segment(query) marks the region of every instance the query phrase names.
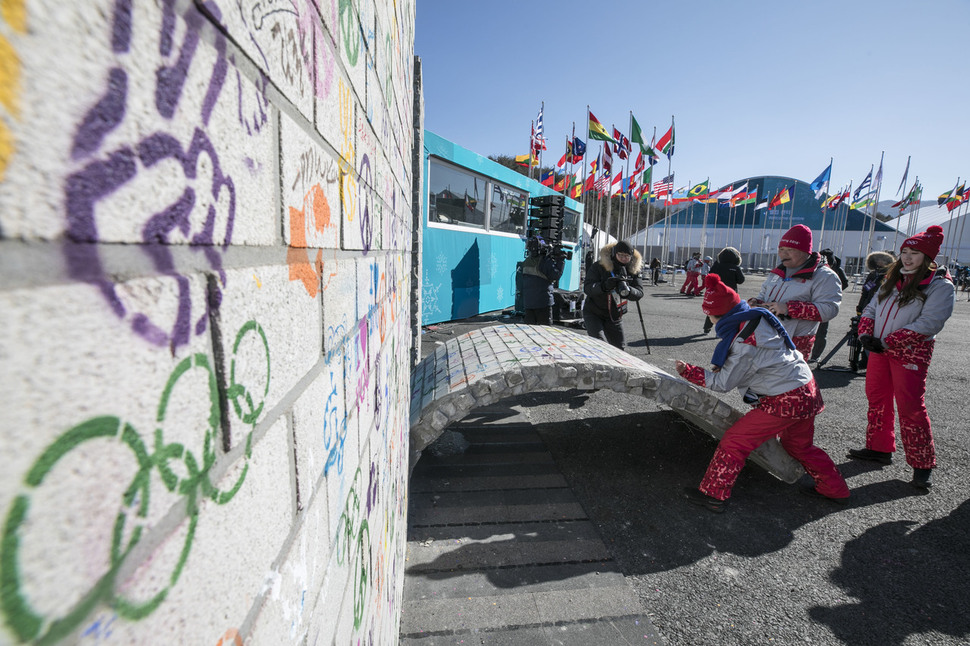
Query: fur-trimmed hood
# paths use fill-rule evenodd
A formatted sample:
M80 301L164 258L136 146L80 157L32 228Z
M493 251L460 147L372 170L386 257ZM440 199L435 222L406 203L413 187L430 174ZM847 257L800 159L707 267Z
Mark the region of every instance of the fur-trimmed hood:
M725 247L718 253L717 260L720 263L729 266L739 266L741 263L741 256L738 250L732 247Z
M614 272L615 268L614 264L613 251L616 243L610 243L601 248L598 261L608 272ZM635 249L633 249L632 258L626 265L627 272L632 275L639 275L643 263L643 259L640 253Z

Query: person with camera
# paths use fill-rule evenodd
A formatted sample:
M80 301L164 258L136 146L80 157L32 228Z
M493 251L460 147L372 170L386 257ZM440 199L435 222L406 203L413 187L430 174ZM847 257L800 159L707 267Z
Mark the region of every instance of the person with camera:
M856 316L852 320L852 324L855 338L858 339L858 323L865 308L881 285L889 265L896 259L892 254L882 251L873 251L866 258L866 266L869 271L862 285L859 302L856 306ZM858 354L858 361L855 368L866 369L868 360L868 351L861 348Z
M621 350L625 349L625 342L621 319L627 311L629 301L639 301L643 295L643 288L639 276L642 265L642 256L626 241L620 241L613 244L607 244L601 249L598 260L588 268L584 283L585 301L583 307L584 323L589 336L605 340Z
M900 432L906 461L913 469L912 486L925 491L930 488L932 471L936 466L935 445L924 399L928 369L934 349L936 336L952 314L955 302L955 289L948 271L934 262L944 239L942 227L935 225L903 242L899 258L889 266L881 286L864 308L859 324L859 343L871 352L865 383L868 402L868 420L864 449L849 449L849 458L890 464L896 448L894 402L898 413Z
M830 249L824 249L820 253L830 268L836 273L840 280L843 291L849 286L849 282L848 278L841 267L841 259ZM826 338L829 325L827 320L819 323L816 333L816 337L812 352L811 361L817 362L822 355L826 344Z
M554 285L562 276L566 254L559 248L544 243L540 238L532 237L527 242L528 257L521 263L521 280L520 285L524 314L524 324L553 325Z
M710 273L719 276L722 283L733 290L738 291L738 285L744 282L745 276L740 267L741 259L740 253L736 248L730 247L724 247L719 253L711 268ZM711 331L713 324L710 317L705 317L703 328L704 335Z
M711 274L705 280L707 290L701 310L713 320L719 341L711 360L712 368L706 369L677 360L675 364L678 374L691 383L720 393L738 389L753 408L726 430L698 488L687 488L684 493L688 500L713 512L722 512L738 476L751 452L771 437L779 436L783 448L804 467L815 483L814 488L804 490L805 494L844 503L851 493L830 456L814 444L814 419L823 409L823 401L813 375L780 321L766 309L751 307L732 289L723 284L719 276Z
M798 224L789 229L779 241L778 254L781 263L768 274L758 295L747 302L753 306L763 306L779 318L798 349L807 360L811 355L818 323L832 320L838 315L842 297L841 281L835 271L829 267L819 253L812 251L812 232L806 225Z

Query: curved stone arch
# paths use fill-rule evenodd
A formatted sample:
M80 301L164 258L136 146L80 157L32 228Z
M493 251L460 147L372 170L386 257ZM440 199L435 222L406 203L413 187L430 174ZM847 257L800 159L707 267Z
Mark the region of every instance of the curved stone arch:
M410 439L410 466L412 470L424 449L438 438L451 423L463 418L474 408L490 405L500 400L529 392L575 389L594 390L605 389L652 398L682 415L717 439L743 414L709 391L675 377L638 358L597 339L558 327L515 324L488 327L473 331L450 340L422 360L412 372ZM749 459L785 482L793 483L805 473L801 465L786 453L777 439L772 439L754 451Z

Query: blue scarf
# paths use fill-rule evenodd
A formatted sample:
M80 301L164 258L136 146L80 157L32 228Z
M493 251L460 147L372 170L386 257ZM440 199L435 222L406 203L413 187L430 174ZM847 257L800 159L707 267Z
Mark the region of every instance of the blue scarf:
M717 368L722 367L727 358L730 348L740 331L741 325L745 322L760 318L766 319L769 323L784 340L787 346L792 350L796 349L794 344L778 318L768 310L760 307L754 308L750 307L746 301L743 300L718 321L715 327L715 333L721 339L715 349L711 362Z

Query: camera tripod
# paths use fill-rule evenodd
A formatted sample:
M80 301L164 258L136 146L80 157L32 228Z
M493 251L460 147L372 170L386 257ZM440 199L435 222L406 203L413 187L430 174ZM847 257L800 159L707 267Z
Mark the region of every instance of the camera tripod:
M859 367L859 362L862 356L862 348L858 341L854 325L826 356L817 362L816 370L824 370L851 372L857 372ZM837 366L828 368L824 368L825 364L848 342L850 353L849 360L849 367Z

